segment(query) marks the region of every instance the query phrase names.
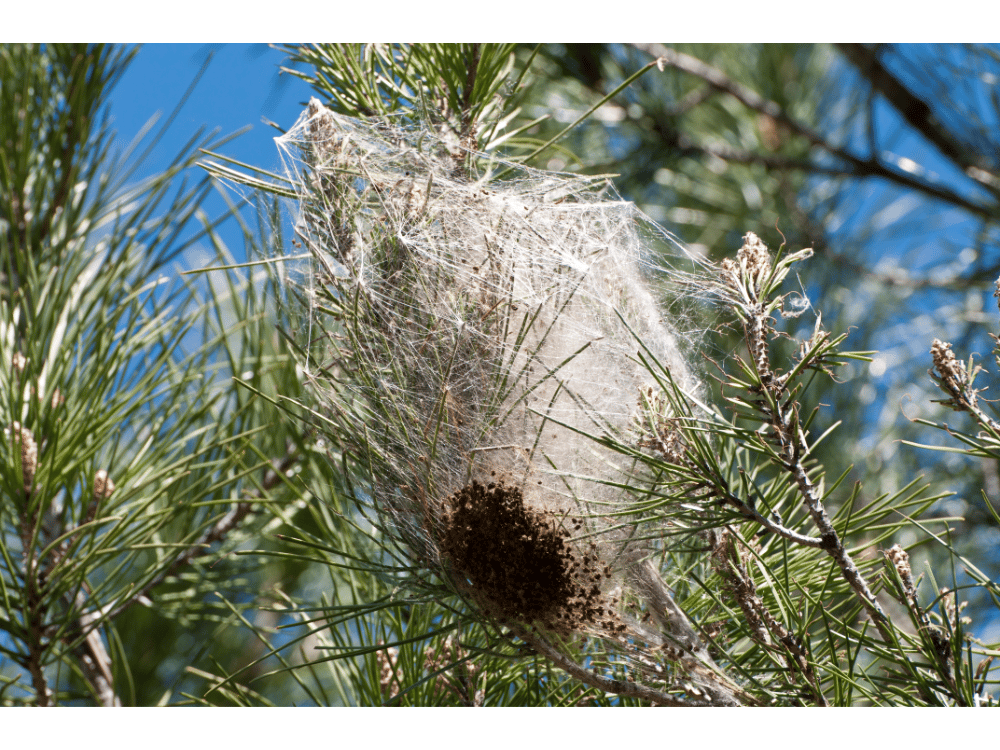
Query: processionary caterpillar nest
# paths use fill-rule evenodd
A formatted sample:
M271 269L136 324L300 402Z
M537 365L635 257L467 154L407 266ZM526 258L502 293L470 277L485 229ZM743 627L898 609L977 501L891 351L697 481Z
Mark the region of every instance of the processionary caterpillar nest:
M402 129L385 120L367 122L337 116L314 100L295 128L280 140L300 192L297 232L309 251L310 265L296 281L302 308L300 341L308 356L306 374L317 389L331 435L347 457L370 481L370 498L414 562L440 572L496 618L532 623L563 634L582 630L614 637L621 633L622 568L638 557L627 524L610 520L635 476L628 458L601 443L603 435L642 444L633 434L639 390L656 384L650 368L668 370L679 387L695 392L699 387L681 353L686 339L679 327L666 325L650 289L670 280L652 266L647 247L654 241L686 263L678 245L630 204L610 196L607 180L540 172L474 154L475 176L455 167L470 160L430 130ZM674 298L678 314L695 304ZM512 179L493 179L500 169L512 169Z

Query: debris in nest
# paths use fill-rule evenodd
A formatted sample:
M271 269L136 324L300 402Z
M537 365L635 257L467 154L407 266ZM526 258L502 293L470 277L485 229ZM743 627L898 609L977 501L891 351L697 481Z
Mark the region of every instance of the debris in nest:
M613 608L606 604L600 584L609 571L601 563L595 551L580 553L569 534L551 515L526 506L521 488L498 481L484 485L473 480L448 498L441 549L450 562L455 574L465 577L472 586L475 595L501 619L538 624L562 636L592 628L611 633L624 632L625 626Z

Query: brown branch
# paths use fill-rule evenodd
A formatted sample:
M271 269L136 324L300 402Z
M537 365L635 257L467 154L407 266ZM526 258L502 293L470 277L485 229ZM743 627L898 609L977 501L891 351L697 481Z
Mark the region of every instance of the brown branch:
M36 702L39 707L47 707L52 705L52 697L44 673L43 667L44 613L42 609L38 578L39 570L34 555L34 546L26 547L25 584L26 626L26 637L28 649L27 668L31 676Z
M476 149L475 136L475 122L472 117L472 96L477 76L481 53L481 45L477 43L472 45L472 57L468 62L467 75L464 87L461 116L462 122L462 129L461 138L464 146L471 149Z
M33 638L29 644L28 669L32 679L32 684L35 691L36 702L39 707L47 707L51 706L51 696L44 673L41 662L40 650L36 642ZM30 627L34 628L34 622L32 622Z
M777 446L781 453L785 469L793 478L799 490L800 496L819 532L822 549L834 559L844 578L853 590L871 619L887 643L894 642L888 627L888 619L866 581L856 566L833 525L822 501L818 487L811 479L803 462L802 451L806 436L802 429L796 406L775 400L777 407L770 420Z
M820 496L818 487L811 479L802 461L800 447L801 429L797 414L788 414L778 417L791 419L794 423L788 435L783 434L781 438L787 457L786 470L792 474L801 495L823 542L822 548L834 559L844 576L887 643L891 643L892 639L886 628L888 619L870 588L853 561L831 521Z
M943 630L932 623L925 610L918 604L916 586L913 578L908 554L898 543L882 553L896 570L903 585L901 602L910 612L919 625L921 638L930 641L931 651L936 662L938 673L950 689L952 695L959 706L967 706L963 693L957 684L952 666L953 656L950 642Z
M36 542L40 520L40 506L36 504L32 510L34 489L33 482L37 456L32 460L32 445L37 449L30 431L14 423L11 432L16 442L20 444L23 506L19 527L24 569L24 614L26 630L25 638L28 650L26 667L31 677L37 705L42 708L52 705L52 696L45 677L43 661L45 633L45 610L42 603L43 597L42 593L44 573L39 564Z
M714 705L708 702L698 703L664 693L634 682L611 679L594 673L566 656L543 637L516 626L510 626L514 634L572 677L586 684L609 693L645 700L657 705L679 707L705 706Z
M34 557L34 548L29 549L25 573L26 635L28 650L27 668L31 676L36 698L36 702L39 707L50 707L52 697L44 673L43 661L45 633L45 612L42 608L38 565Z
M759 524L768 531L795 544L806 547L817 548L823 548L823 539L807 536L785 526L777 520L760 512L757 508L745 501L737 495L728 491L720 493L716 487L713 492L721 501L731 506L745 518Z
M749 108L768 116L806 138L815 145L829 148L824 138L788 115L778 104L762 97L754 90L733 80L720 70L694 57L677 51L658 43L635 45L641 50L657 58L663 65L698 77L717 90L732 96Z
M911 92L899 79L882 64L877 46L873 48L862 44L835 44L837 48L848 60L909 124L935 146L949 159L956 163L971 178L990 188L990 184L976 178L976 170L988 171L988 165L972 157L969 151L935 116L931 106Z
M850 161L850 166L827 166L805 160L746 151L725 146L714 146L694 143L682 136L678 141L681 147L702 152L732 162L747 164L759 164L771 169L782 171L798 171L859 179L881 178L906 188L918 191L938 200L954 204L967 211L982 218L995 218L996 209L978 203L938 186L911 178L904 173L893 169L874 157L863 160L829 146L826 150L835 150L837 155Z
M954 192L917 179L902 171L885 164L874 155L865 160L830 143L822 136L790 116L775 102L765 99L751 89L731 79L721 71L691 56L673 50L661 44L641 44L638 48L655 56L666 66L698 77L714 88L735 98L749 108L774 119L818 147L847 164L849 168L831 172L829 168L789 159L782 168L807 170L811 172L841 174L857 178L882 178L901 186L958 206L975 215L987 219L995 219L996 209L970 200ZM727 160L767 164L770 157L727 149L711 149L701 144L688 146ZM779 159L775 164L783 164Z
M668 116L675 117L682 115L698 106L707 100L717 92L712 86L705 86L693 90L686 95L674 106L668 110Z
M820 548L832 557L886 643L894 642L888 619L866 581L853 561L831 521L823 503L819 489L810 477L803 458L807 450L807 433L800 421L797 401L785 397L788 385L786 379L773 370L768 357L770 328L766 314L768 291L761 288L761 283L771 272L768 250L756 236L748 232L738 253L739 265L728 260L733 307L744 321L744 337L759 383L748 389L759 396L753 403L762 421L770 426L768 440L782 469L793 478L802 501L819 533Z

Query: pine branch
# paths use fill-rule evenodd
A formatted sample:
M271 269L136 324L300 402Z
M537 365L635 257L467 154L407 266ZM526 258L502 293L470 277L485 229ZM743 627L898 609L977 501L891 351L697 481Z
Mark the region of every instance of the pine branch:
M887 619L874 594L852 560L830 519L823 503L821 493L804 463L809 443L798 413L798 401L789 394L791 372L782 375L772 367L769 356L771 327L769 316L774 304L770 292L784 275L792 258L782 259L782 270L773 269L767 249L755 234L747 233L736 262L724 261L723 268L732 291L733 305L743 322L745 341L751 356L753 371L758 381L746 389L759 398L749 403L759 414L761 421L769 427L766 439L773 444L781 469L791 476L819 534L820 547L835 560L844 577L888 643L893 640L887 628ZM812 340L806 347L798 371L823 369L821 346L827 335L817 328Z

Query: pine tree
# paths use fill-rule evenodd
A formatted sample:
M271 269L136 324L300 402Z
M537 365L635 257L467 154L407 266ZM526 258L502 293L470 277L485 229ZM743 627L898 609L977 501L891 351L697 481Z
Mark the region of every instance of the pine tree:
M943 427L924 401L912 433L885 430L880 440L941 434L940 444L988 469L1000 455L1000 429L982 392L983 367L954 353L980 337L932 296L893 296L893 291L995 282L996 174L988 98L963 97L955 83L989 86L996 64L990 49L792 46L510 45L302 45L284 50L317 96L281 140L287 173L275 175L223 156L224 140L199 133L165 173L134 183L144 146L113 154L107 98L133 53L98 45L5 46L0 52L0 309L0 402L4 459L0 464L0 697L6 704L83 705L979 705L996 701L984 621L1000 594L965 526L943 512L955 468L911 456L876 466L859 439L875 434L858 392L866 363L886 363L875 350L897 318L883 304L848 341L858 298L933 305L955 344L927 341L932 385L968 425ZM975 262L917 276L874 266L859 249L904 215L908 199L948 204L976 218ZM886 121L917 131L964 175L943 185L880 139ZM200 206L217 178L242 186L256 202L256 227L233 208L210 221ZM197 242L217 255L202 273L179 275L174 261ZM238 264L215 231L223 220L240 226L250 261ZM880 179L881 217L850 201L852 187ZM988 492L968 505L978 526L1000 522ZM931 58L951 65L918 87L909 73ZM660 229L614 189L681 235ZM285 237L283 206L296 218Z

